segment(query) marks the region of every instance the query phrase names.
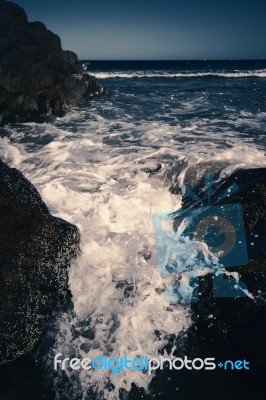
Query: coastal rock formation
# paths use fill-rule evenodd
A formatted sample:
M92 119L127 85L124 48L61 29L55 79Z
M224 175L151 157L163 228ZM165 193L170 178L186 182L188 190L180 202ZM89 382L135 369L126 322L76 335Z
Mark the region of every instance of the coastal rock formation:
M202 357L212 354L218 358L224 356L224 349L227 349L226 357L238 357L241 353L250 358L257 369L262 368L259 349L265 348L265 336L260 334L266 330L266 232L266 168L237 168L225 162L215 162L204 162L189 166L182 163L177 163L169 168L167 175L172 193L180 193L183 185L183 195L182 210L190 210L196 216L210 204L209 215L215 215L215 206L222 206L226 213L227 207L237 204L241 205L243 220L243 225L247 254L246 262L237 262L243 250L239 249L238 242L233 242L238 250L234 252L225 268L229 272L238 273L241 282L246 288L250 295L239 296L240 291L232 291L236 281L223 274L222 280L217 281L212 273L199 278L199 300L192 304L192 309L197 319L197 332L191 328L191 342L197 349L203 349ZM239 220L229 209L228 219L236 222L220 233L222 239L238 230L238 232L242 230ZM186 166L186 171L183 175L182 185L177 178ZM210 327L209 315L214 316ZM216 281L216 292L214 287Z
M34 186L17 170L8 166L0 160L0 174L1 178L0 193L0 364L16 358L20 355L32 350L37 343L44 325L56 310L65 309L71 305L71 297L68 287L68 280L67 269L71 259L78 253L79 233L76 227L62 220L51 215Z
M62 50L60 38L46 28L42 22L29 22L24 10L16 4L4 0L0 0L0 125L10 122L40 121L44 117L48 115L63 115L69 107L78 103L82 97L88 94L99 94L104 92L104 88L99 86L94 77L82 74L82 66L74 52Z
M211 174L211 184L210 205L217 205L240 204L243 212L243 219L247 245L249 260L253 260L261 256L266 259L266 234L265 230L266 222L266 168L238 169L232 173L227 173L235 167L219 162L203 162L192 166L188 166L184 175L183 185L191 190L190 195L193 191L198 198L188 195L184 195L182 203L182 209L202 207L208 205L208 184L206 180L206 174ZM180 184L176 178L184 169L184 164L177 163L168 170L167 177L171 183L170 188L171 193L181 193Z
M214 274L200 276L198 280L198 300L190 304L194 323L186 333L186 340L180 338L180 347L177 345L176 356L180 357L179 350L181 346L188 359L214 357L218 366L226 360L234 360L244 359L249 361L251 371L247 371L245 378L234 371L224 371L217 367L217 373L213 374L212 379L214 397L221 399L246 398L244 394L249 393L251 387L256 387L256 393L263 393L264 388L263 383L265 367L265 358L262 349L266 349L266 340L264 332L266 331L266 205L266 168L237 169L225 162L202 162L192 165L187 162L180 161L169 167L166 174L170 187L171 193L180 194L185 185L188 189L183 199L182 210L188 210L203 208L209 205L208 191L210 195L210 205L226 205L238 203L242 206L249 264L226 269L239 273L240 278L253 297L216 297L213 292L214 284ZM184 368L177 371L171 371L171 381L167 374L156 377L150 387L154 390L163 387L169 387L169 396L167 391L165 395L170 397L177 383L182 398L209 398L210 393L208 384L210 377L210 372L203 369L194 374ZM210 185L206 184L206 176L209 173L213 174L213 179L208 181ZM231 187L236 183L239 189L235 191ZM197 197L191 196L193 190Z

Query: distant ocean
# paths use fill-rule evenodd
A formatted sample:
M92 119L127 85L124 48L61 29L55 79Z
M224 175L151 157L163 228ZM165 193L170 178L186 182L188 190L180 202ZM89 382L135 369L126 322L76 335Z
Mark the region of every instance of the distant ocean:
M138 142L143 145L145 138L144 133L147 129L153 131L155 140L149 142L149 146L159 146L159 131L166 129L168 140L164 140L163 147L168 146L169 140L179 146L182 141L188 141L192 146L194 138L197 146L204 141L203 152L208 152L212 147L226 146L227 140L247 142L255 142L258 146L264 144L265 135L266 89L266 60L216 61L209 61L99 61L85 62L88 73L96 76L102 83L108 87L112 99L110 104L101 101L103 117L121 124L116 131L121 133L117 136L126 146L130 142ZM129 122L134 124L131 129L123 130L122 125ZM156 129L152 129L153 124L157 124ZM208 147L208 139L211 139L210 147Z
M23 172L39 191L52 213L79 226L82 237L80 255L68 271L75 312L58 316L58 322L54 328L54 344L49 354L43 356L59 399L115 399L130 391L132 383L147 390L152 377L137 371L127 371L110 377L110 372L84 374L79 371L53 374L53 356L58 352L74 357L88 354L95 357L100 354L116 357L125 355L132 356L149 354L156 356L162 347L175 335L184 334L191 324L190 305L168 306L158 289L164 284L155 262L152 223L152 214L156 212L173 211L180 207L180 197L171 195L164 175L176 161L184 163L184 169L201 161L223 161L233 168L240 166L245 168L265 165L266 97L266 60L240 61L84 61L84 72L95 76L108 90L107 95L85 99L81 105L72 109L66 116L41 123L12 124L13 144L6 141L1 150L3 158Z

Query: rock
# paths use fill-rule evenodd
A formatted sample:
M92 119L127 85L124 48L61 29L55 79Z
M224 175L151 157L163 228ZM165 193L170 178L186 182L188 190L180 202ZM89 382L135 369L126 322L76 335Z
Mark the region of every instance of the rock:
M205 174L213 174L212 181L212 191L210 199L210 205L233 204L240 203L243 211L243 218L248 250L249 259L252 260L260 256L266 257L266 234L265 230L266 222L266 168L238 169L231 174L227 175L228 168L231 169L226 163L217 162L213 163L209 162L204 162L188 167L184 176L183 184L197 195L200 201L187 195L183 197L182 204L183 209L200 207L208 205L207 186L206 188ZM177 163L167 171L167 178L170 183L170 189L171 193L181 193L181 188L177 177L184 168L184 165ZM228 191L232 185L237 185L237 190Z
M82 66L74 52L62 50L60 38L46 28L42 22L29 22L23 9L15 4L1 0L0 6L0 125L12 122L39 121L49 115L62 115L72 106L77 104L84 95L91 94L101 94L105 92L104 88L100 87L94 77L82 73Z
M199 197L200 201L188 195L188 190L183 198L182 210L205 207L208 203L207 187L204 175L208 173L213 173L213 182L210 200L210 205L220 204L227 205L235 203L240 203L243 209L243 216L249 263L228 270L239 272L240 278L254 298L246 297L215 297L213 291L214 275L210 274L198 278L198 290L200 294L197 301L190 303L193 323L185 335L175 341L176 349L174 356L179 357L185 355L190 359L197 357L204 359L208 357L214 357L217 364L230 360L236 361L246 359L250 364L250 369L244 376L237 373L243 371L226 371L217 367L212 374L212 384L210 385L210 371L200 370L194 374L184 368L178 371L171 371L166 374L158 374L152 382L150 388L155 393L163 387L167 388L164 395L170 398L177 385L180 399L195 398L240 399L247 399L251 387L256 387L256 395L258 399L264 397L265 388L263 383L265 374L266 322L266 244L266 168L236 169L227 162L203 162L190 166L181 161L169 167L166 175L172 193L181 194L181 187L185 185ZM238 190L228 196L221 198L233 184L238 184Z
M208 315L215 315L215 334L213 334L213 353L222 351L235 335L234 347L237 348L239 335L243 336L244 330L251 339L251 326L253 330L254 342L258 341L256 332L265 330L266 302L266 233L265 229L266 223L266 168L253 168L247 169L237 168L224 162L203 162L190 166L178 162L169 168L166 174L172 193L181 193L181 187L183 187L182 209L191 212L196 218L201 217L203 210L210 205L209 215L215 215L215 210L211 206L223 206L226 214L227 207L237 204L241 205L241 214L243 218L244 239L246 243L243 248L238 246L238 240L234 245L238 247L236 253L233 247L230 251L225 270L239 274L241 286L247 289L251 297L238 290L233 290L236 281L223 274L219 280L212 273L198 279L198 291L202 295L191 305L196 314L200 316L199 320L203 327L205 338L209 329ZM234 219L234 215L229 210L228 220L237 222L233 227L233 232L239 228L241 232L243 227L237 228L239 219ZM240 355L251 344L247 336L241 345ZM225 237L232 232L232 228L221 230L221 234ZM241 262L241 253L246 250L247 256L245 262ZM258 309L265 320L257 321ZM182 185L178 177L186 166L186 171L182 175ZM265 349L265 341L263 336L260 343ZM208 183L212 182L209 192L210 196L208 201ZM223 337L223 344L219 348L219 341ZM206 181L206 174L213 178ZM256 319L256 325L252 324ZM218 289L214 290L215 284ZM200 338L196 337L196 341Z
M231 298L249 297L254 298L256 302L265 302L266 268L266 168L257 168L245 169L223 162L203 162L188 166L178 162L168 168L166 178L170 185L170 191L174 194L182 193L182 207L173 219L173 229L177 230L181 223L183 218L188 217L182 227L183 231L182 235L206 243L214 254L218 255L219 264L225 268L224 273L218 276L213 274L213 284L209 292L209 296ZM208 262L201 251L197 254L200 261L207 266ZM240 280L239 285L227 274L233 273L238 274ZM201 287L198 292L204 292Z
M55 400L55 394L52 389L52 385L48 385L43 382L43 370L37 365L35 360L29 355L24 355L13 361L2 365L0 365L0 400L15 400L20 399L35 400L39 399L48 400Z
M0 128L0 138L9 138L7 139L11 140L11 133L8 129Z
M0 364L15 359L20 355L28 352L34 348L40 337L43 327L55 311L63 310L71 306L71 297L68 287L68 278L67 269L71 260L78 253L79 233L76 227L62 220L51 215L34 186L16 169L10 168L0 160L1 185L0 190Z

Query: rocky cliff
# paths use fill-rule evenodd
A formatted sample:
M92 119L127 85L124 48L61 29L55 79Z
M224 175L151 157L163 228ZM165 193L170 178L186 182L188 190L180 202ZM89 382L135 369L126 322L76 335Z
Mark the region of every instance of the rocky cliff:
M62 50L60 38L46 28L42 22L29 22L25 12L22 8L15 4L4 0L0 0L0 125L10 122L17 121L23 122L28 121L38 121L48 115L63 115L69 107L78 103L84 95L93 93L98 94L105 90L98 85L94 77L82 74L82 66L74 52Z

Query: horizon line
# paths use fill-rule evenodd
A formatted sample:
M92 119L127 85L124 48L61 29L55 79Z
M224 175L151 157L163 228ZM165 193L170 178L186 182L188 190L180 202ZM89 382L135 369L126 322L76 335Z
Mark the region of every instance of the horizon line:
M217 58L211 59L213 58L207 59L193 59L195 58L187 59L172 59L168 58L162 59L115 59L95 59L89 58L79 57L77 58L81 61L134 61L132 62L145 61L147 62L152 61L178 61L182 62L183 61L187 62L188 61L200 61L204 62L219 61L266 61L266 58L239 58L235 59L227 58Z

